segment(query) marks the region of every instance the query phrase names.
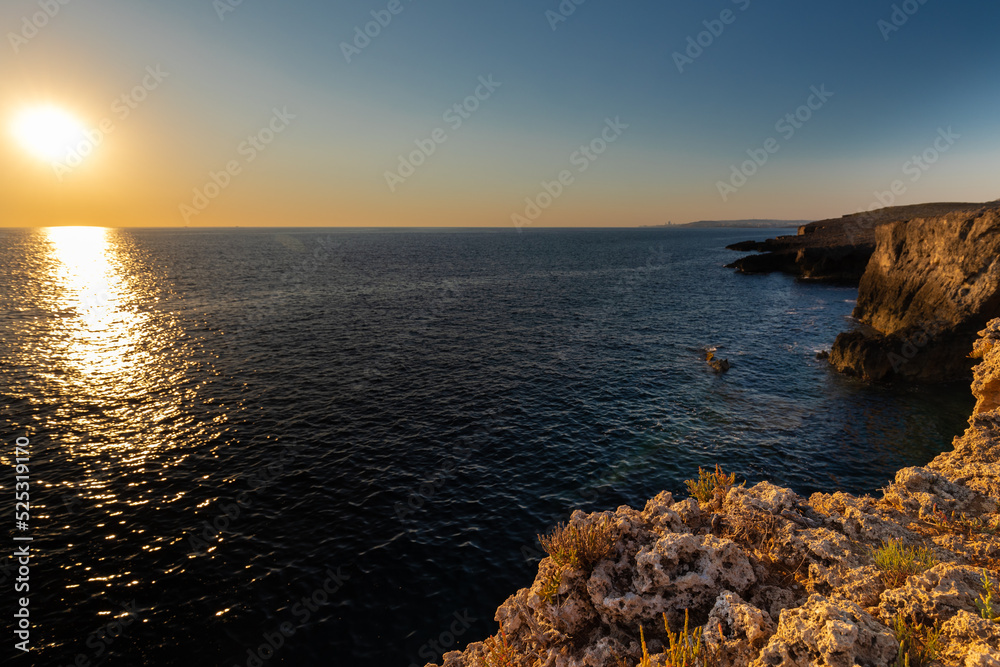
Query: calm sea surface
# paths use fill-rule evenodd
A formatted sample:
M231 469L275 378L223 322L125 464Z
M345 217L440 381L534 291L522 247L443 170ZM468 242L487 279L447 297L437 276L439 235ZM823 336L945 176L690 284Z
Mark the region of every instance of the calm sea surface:
M733 241L774 236L775 230L479 231L116 230L63 228L47 230L0 230L0 400L3 437L0 509L10 521L7 554L14 535L33 535L30 601L34 653L11 664L70 665L81 656L92 665L422 665L452 640L455 648L495 632L494 608L534 577L536 536L577 509L638 507L662 489L679 493L700 467L720 463L752 483L766 478L805 494L818 491L876 492L901 467L926 463L962 431L973 403L968 388L868 387L835 374L814 358L846 325L857 290L798 282L781 275L747 277L721 267L736 256L723 248ZM14 440L30 438L31 515L29 532L14 531ZM732 372L716 377L700 357L706 346L732 361ZM15 575L8 567L0 575L9 602ZM8 613L5 655L13 655Z

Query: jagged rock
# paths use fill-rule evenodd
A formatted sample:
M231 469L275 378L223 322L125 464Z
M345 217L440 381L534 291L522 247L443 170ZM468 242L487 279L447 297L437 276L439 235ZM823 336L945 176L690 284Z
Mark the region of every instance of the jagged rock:
M875 229L876 248L861 280L854 316L865 328L839 336L832 349L830 361L840 371L870 380L908 379L929 382L958 380L971 376L972 363L967 357L978 332L992 318L1000 315L1000 208L995 203L977 210L960 210L936 217L924 217L881 224Z
M988 621L967 611L960 611L942 625L942 635L945 639L945 645L941 657L944 663L958 667L1000 667L1000 623Z
M703 614L708 611L722 590L746 591L756 579L746 555L731 540L688 534L669 534L641 548L633 560L605 561L596 568L587 585L592 603L602 621L607 624L634 627L649 619L655 619L665 612L672 625L683 625L685 610Z
M963 485L951 482L947 477L928 469L911 467L898 471L894 482L884 492L884 499L897 507L902 511L923 518L939 511L947 515L971 513L979 514L996 512L997 508L996 502L980 493Z
M675 504L672 495L666 492L662 492L648 501L641 515L642 519L648 528L659 535L670 533L690 532L684 519L677 511L687 509L687 504Z
M753 667L852 667L857 664L866 667L884 667L896 656L898 644L890 631L857 605L849 602L834 603L819 595L812 595L804 606L782 612L777 631L753 663Z
M1000 450L997 446L997 442L1000 437L1000 425L996 421L999 410L989 413L981 413L970 418L970 427L964 435L954 440L954 450L944 453L928 464L927 468L944 475L957 483L962 484L991 498L995 501L1000 501Z
M596 619L596 613L586 594L586 574L580 570L568 570L561 572L559 589L554 602L548 602L542 598L541 593L548 578L561 569L547 557L540 563L538 575L525 602L532 612L528 614L539 621L548 639L559 641L575 635L582 630L593 624Z
M771 619L779 618L781 611L798 605L801 595L788 588L772 585L764 585L756 587L749 601L752 606L767 611Z
M972 389L977 401L973 414L978 414L990 412L1000 407L1000 361L990 354L1000 339L1000 320L992 320L985 329L979 332L980 339L976 341L971 357L984 360L975 368Z
M844 493L828 494L817 493L810 497L811 506L826 517L826 525L834 527L851 540L868 543L880 543L888 540L905 538L908 534L907 529L891 516L885 507L870 497L857 498Z
M738 667L748 667L777 629L769 613L747 603L735 593L724 591L718 598L709 615L704 636L708 651L718 663Z
M928 625L952 617L960 610L976 612L974 601L982 591L981 585L983 569L949 564L940 564L921 574L911 576L903 587L885 591L882 595L880 609L882 619L889 623L898 613L907 619L916 618L918 622Z

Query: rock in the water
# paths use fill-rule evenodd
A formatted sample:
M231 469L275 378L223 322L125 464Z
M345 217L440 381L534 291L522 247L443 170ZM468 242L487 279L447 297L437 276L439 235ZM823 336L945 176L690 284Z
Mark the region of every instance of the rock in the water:
M729 371L731 367L731 365L728 359L713 359L709 361L709 365L714 369L716 373L723 373Z

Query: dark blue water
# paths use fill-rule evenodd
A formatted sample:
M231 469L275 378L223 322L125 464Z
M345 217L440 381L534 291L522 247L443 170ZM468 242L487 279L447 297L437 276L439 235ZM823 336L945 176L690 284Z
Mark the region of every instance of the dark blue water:
M23 435L32 441L32 653L18 664L69 665L80 656L91 664L254 665L253 652L267 665L422 665L460 630L452 649L494 633L493 612L504 599L534 578L536 536L577 508L595 510L642 504L662 489L679 492L700 466L722 465L752 483L766 478L806 494L816 491L876 492L900 467L926 463L960 433L973 403L967 388L869 387L835 374L813 357L845 328L857 290L794 281L784 276L743 277L721 267L735 256L723 247L737 240L774 236L774 230L348 231L56 229L0 232L0 368L5 472L0 478L4 517L13 504L13 441ZM706 346L733 362L730 373L717 377L701 359ZM0 573L7 591L13 574Z

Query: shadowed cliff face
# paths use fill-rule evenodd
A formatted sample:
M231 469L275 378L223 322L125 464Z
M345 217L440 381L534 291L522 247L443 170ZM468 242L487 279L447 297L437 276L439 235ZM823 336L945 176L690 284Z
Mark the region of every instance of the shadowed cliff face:
M831 350L830 361L838 370L870 380L902 379L935 382L969 379L973 363L967 357L978 332L991 318L1000 316L1000 209L995 204L989 208L884 224L875 229L876 249L860 282L858 304L853 315L863 326L857 330L840 335Z
M639 510L625 506L597 514L574 513L569 524L574 534L607 536L595 559L573 559L550 545L532 586L514 593L495 613L501 630L496 636L443 656L443 667L606 667L680 664L664 653L670 640L663 626L665 618L675 633L689 616L691 630L699 629L699 656L687 659L689 667L724 665L728 667L883 667L898 663L902 636L925 636L929 627L939 629L936 664L945 667L991 667L1000 663L1000 603L984 604L987 588L1000 586L1000 320L993 320L976 345L975 354L982 357L972 389L979 402L965 434L925 467L901 469L879 498L817 493L808 499L766 482L747 489L727 479L695 498L678 501L663 492ZM919 664L914 645L903 643L913 665ZM886 558L886 544L892 545L901 558Z
M744 273L764 273L778 271L804 278L858 284L876 247L876 229L882 225L924 217L934 217L957 211L976 210L984 205L965 203L932 203L888 208L845 216L841 218L819 221L800 227L797 236L784 236L760 242L750 241L729 245L728 249L740 251L754 251L763 253L742 258L727 266Z

